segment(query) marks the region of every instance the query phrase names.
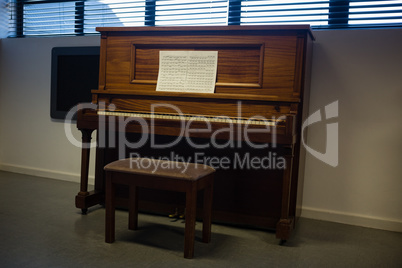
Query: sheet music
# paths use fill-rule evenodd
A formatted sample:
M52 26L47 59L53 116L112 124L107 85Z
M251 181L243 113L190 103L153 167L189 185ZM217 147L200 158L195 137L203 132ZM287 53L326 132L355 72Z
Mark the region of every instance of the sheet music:
M161 91L191 92L196 93L214 93L215 89L216 75L218 55L218 51L160 51L159 68L158 80L156 90Z

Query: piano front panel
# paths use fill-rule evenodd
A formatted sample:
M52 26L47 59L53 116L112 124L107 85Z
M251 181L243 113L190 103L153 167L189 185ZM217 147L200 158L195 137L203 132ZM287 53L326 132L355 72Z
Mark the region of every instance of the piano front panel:
M258 87L262 87L262 69L263 51L264 47L262 43L250 44L221 44L221 43L198 46L187 43L174 43L174 49L172 49L172 44L143 44L135 41L131 48L131 56L130 83L137 84L151 84L156 85L158 76L159 62L159 51L175 50L192 51L202 50L200 51L219 50L219 55L217 73L217 85L221 87L231 87L229 86L247 87L251 86Z
M299 82L295 75L296 68L295 63L298 56L297 36L264 36L259 32L244 36L240 36L222 32L221 36L208 35L196 36L191 35L177 36L164 35L160 36L156 33L152 36L146 35L142 37L140 32L135 36L126 36L112 35L107 37L106 73L104 78L106 83L99 83L106 86L102 90L155 91L159 66L159 50L218 50L218 62L217 81L215 93L270 95L286 98L298 96L300 85L294 85Z

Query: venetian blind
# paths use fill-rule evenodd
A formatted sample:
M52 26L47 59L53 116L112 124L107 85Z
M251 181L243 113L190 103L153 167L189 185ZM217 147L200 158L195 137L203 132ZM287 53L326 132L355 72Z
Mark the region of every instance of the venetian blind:
M57 0L11 0L3 1L8 19L2 19L1 30L7 28L11 37L51 35L80 35L96 33L95 27L102 26L158 26L213 25L281 24L309 24L314 28L342 28L367 27L389 27L402 26L402 0L379 1L345 0L218 0L208 1L196 0L192 1L182 0L93 0L79 1Z

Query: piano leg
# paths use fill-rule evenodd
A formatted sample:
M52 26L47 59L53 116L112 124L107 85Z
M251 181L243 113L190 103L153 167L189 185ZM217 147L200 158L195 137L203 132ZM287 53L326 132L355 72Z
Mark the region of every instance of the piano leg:
M91 140L91 136L94 129L80 129L82 135L82 139L83 147L82 145L81 166L80 191L76 196L75 201L76 207L81 209L84 216L87 212L89 206L90 207L93 202L93 193L88 192L88 176L89 168L90 150L90 146L84 146L89 144Z
M281 240L280 244L282 245L286 240L290 238L290 234L294 228L294 216L290 214L290 204L291 182L292 169L293 155L293 145L291 148L287 148L287 151L284 156L286 161L286 167L284 171L283 177L282 196L282 200L281 217L276 227L276 237Z

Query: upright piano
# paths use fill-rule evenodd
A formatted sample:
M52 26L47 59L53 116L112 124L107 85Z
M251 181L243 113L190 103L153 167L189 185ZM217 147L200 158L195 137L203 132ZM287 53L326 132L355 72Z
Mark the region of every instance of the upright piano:
M80 190L75 199L77 207L85 214L87 209L104 201L105 184L103 166L116 159L132 156L167 159L175 161L185 161L208 164L217 169L214 188L213 218L215 222L252 226L276 230L276 238L287 241L301 212L305 152L301 144L301 126L308 113L309 83L313 35L308 25L276 25L272 26L125 27L102 27L96 29L101 33L99 87L92 91L92 104L83 105L78 111L77 128L82 132L81 181ZM215 93L156 91L158 76L160 51L218 51L218 58ZM139 210L160 213L170 213L183 205L183 197L173 193L141 188ZM88 179L90 140L95 129L96 135L95 186L93 190L88 190ZM126 192L123 187L119 194L119 203L122 207L127 203Z

